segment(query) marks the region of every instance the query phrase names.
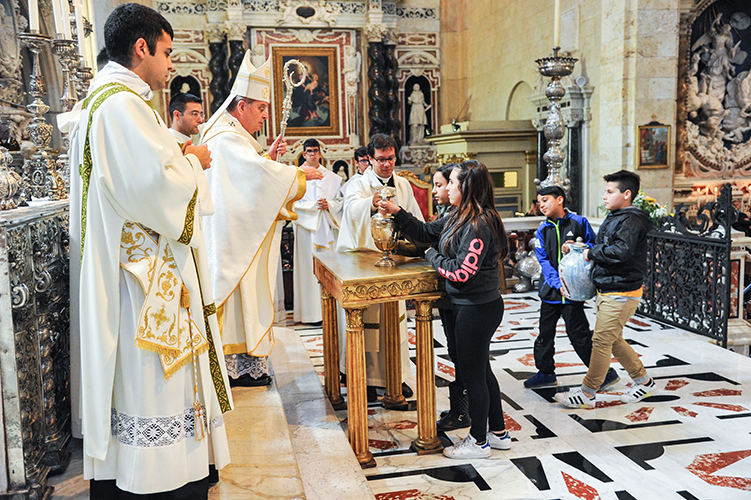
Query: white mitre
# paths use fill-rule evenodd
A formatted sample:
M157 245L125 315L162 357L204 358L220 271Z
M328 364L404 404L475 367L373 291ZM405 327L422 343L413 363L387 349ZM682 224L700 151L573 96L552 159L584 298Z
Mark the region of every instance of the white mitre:
M201 143L209 130L223 114L234 99L238 96L269 103L271 98L271 56L259 68L255 68L251 61L251 52L249 49L245 54L232 88L230 93L222 105L211 117L203 127L201 131Z

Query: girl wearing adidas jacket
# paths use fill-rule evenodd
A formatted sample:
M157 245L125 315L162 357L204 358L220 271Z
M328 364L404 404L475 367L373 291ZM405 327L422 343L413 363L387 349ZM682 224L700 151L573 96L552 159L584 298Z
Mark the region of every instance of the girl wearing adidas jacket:
M438 244L425 251L425 258L446 280L446 289L454 308L453 316L458 365L468 396L471 425L468 437L443 451L446 457L459 459L488 458L492 449L509 450L511 440L504 423L500 388L490 366L489 355L490 341L502 319L504 307L499 288L499 256L507 247L507 240L502 221L494 206L493 185L487 168L479 161L469 160L452 169L449 180L449 202L457 208L450 215L428 223L423 223L392 202L380 202L380 212L393 214L403 233L417 242Z

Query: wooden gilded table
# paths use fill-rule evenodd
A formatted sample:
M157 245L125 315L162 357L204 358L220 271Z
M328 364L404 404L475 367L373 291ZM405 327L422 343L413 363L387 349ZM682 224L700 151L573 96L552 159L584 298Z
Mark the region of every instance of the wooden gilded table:
M344 408L339 379L339 342L337 330L336 301L344 308L346 313L346 352L349 440L362 468L374 467L376 463L369 449L368 440L366 384L363 311L373 304L385 304L386 338L387 385L383 404L388 408L404 406L405 400L401 393L401 368L399 360L400 348L398 321L398 300L414 299L416 310L416 349L418 436L412 447L420 454L440 452L443 447L437 436L432 319L432 302L442 296L438 273L423 259L392 255L398 266L390 268L373 266L382 254L372 251L342 253L328 252L314 253L314 273L322 286L324 367L325 371L324 384L327 395L336 408Z

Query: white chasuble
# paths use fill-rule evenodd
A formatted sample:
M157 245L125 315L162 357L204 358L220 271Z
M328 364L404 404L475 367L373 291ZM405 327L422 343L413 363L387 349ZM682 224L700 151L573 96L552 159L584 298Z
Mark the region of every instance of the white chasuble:
M115 480L120 489L140 495L168 491L207 477L209 462L221 468L230 461L223 415L232 405L209 278L200 216L214 211L200 163L194 155L183 156L174 138L148 101L154 93L136 74L111 61L92 82L90 93L75 116L70 118L72 175L70 213L71 301L79 306L71 312L71 335L80 347L80 363L71 363L81 371L81 400L73 403L80 415L84 445L84 479ZM151 320L160 323L155 330L145 327Z
M313 273L313 261L312 256L314 252L335 250L342 204L336 197L342 182L341 177L320 165L317 170L322 173L323 178L306 181L307 189L304 197L295 203L295 211L298 215L298 220L293 222L294 236L293 267L294 303L294 318L295 322L313 323L322 321L322 309L320 285ZM319 210L316 205L320 198L328 201L329 210Z
M384 185L370 166L361 177L352 179L347 188L337 244L337 252L345 252L363 250L377 250L370 231L370 219L375 210L372 206L372 198ZM365 327L366 370L368 385L385 387L387 375L385 359L386 326L382 316L382 309L380 305L374 305L364 310L363 319ZM410 185L406 179L394 175L393 179L397 194L393 201L422 221L423 217ZM402 378L406 379L410 371L407 337L405 301L401 301L398 308ZM346 317L343 309L337 305L338 327L340 342L340 370L346 373Z
M302 169L274 161L257 153L257 143L235 118L225 111L202 139L212 154L212 167L206 173L215 209L214 215L203 220L214 298L223 312L233 314L223 318L222 339L225 354L250 354L254 356L270 355L274 342L272 325L275 321L274 289L277 279L282 226L284 221L298 218L291 206L305 193L305 175Z

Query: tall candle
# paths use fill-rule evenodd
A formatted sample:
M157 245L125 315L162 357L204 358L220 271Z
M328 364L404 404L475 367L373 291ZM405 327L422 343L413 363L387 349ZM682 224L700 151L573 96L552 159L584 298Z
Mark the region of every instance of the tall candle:
M81 58L85 60L85 36L82 12L82 5L81 0L74 0L74 8L76 24L76 28L78 41L78 52Z
M560 33L561 11L561 0L555 0L554 15L554 47L560 47Z
M54 21L55 27L55 38L59 37L64 37L63 17L59 0L52 0L53 14Z
M39 15L38 0L29 0L28 4L29 26L29 30L39 32Z
M61 9L63 24L65 39L70 41L72 38L72 32L70 18L70 5L68 0L60 0L61 4Z

